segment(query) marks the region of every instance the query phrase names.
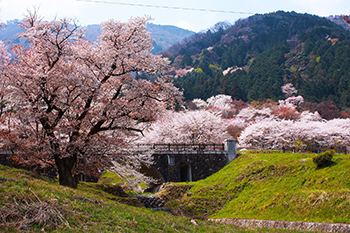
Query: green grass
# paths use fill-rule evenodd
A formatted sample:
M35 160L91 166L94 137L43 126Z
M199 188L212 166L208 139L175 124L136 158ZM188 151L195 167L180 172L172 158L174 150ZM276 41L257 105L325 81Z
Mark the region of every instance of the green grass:
M102 184L86 183L80 183L77 190L58 185L56 180L47 178L38 179L33 177L30 172L2 166L0 166L0 232L112 232L267 232L272 230L244 229L233 226L198 220L198 226L193 225L190 218L178 217L174 216L167 212L150 210L143 207L138 207L122 204L127 203L138 206L139 204L135 198L125 198L117 197L105 192L99 188ZM281 230L273 230L273 232L289 232Z
M327 222L339 222L350 223L348 216L350 209L350 155L334 155L332 166L317 170L311 159L316 155L308 154L255 153L242 155L220 171L204 180L188 183L179 184L181 189L168 189L174 192L167 205L180 215L189 217L177 217L166 212L149 210L141 206L136 198L129 197L125 198L114 196L104 191L104 186L113 183L121 183L108 173L100 184L81 182L76 190L58 185L57 180L46 178L36 179L30 172L7 167L0 165L0 232L144 232L291 232L290 230L243 228L198 220L199 225L195 226L190 222L191 218L236 218ZM186 192L188 184L194 187Z
M121 177L117 175L113 172L110 171L106 171L102 173L101 177L99 182L102 184L114 184L112 185L119 184L124 184L125 182Z
M169 202L168 206L184 215L199 218L235 218L276 220L321 222L350 223L350 155L337 154L333 158L334 163L330 166L318 170L312 160L315 154L281 153L254 153L241 155L220 171L206 179L196 182L193 188L188 191L182 198Z

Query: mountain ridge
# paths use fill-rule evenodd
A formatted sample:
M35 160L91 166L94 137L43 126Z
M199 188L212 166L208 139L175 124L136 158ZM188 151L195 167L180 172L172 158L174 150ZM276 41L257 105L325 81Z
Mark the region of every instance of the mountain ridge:
M169 25L160 25L149 23L147 26L147 31L151 32L151 36L154 40L154 49L152 52L156 54L161 51L165 50L173 44L181 41L187 37L193 35L195 32L180 28L175 26ZM0 40L12 41L12 42L21 44L25 44L25 41L16 37L16 33L17 34L23 31L19 25L20 20L14 19L15 20L10 20L3 26L3 30L0 30ZM92 42L96 41L98 36L100 35L102 31L99 24L90 24L92 25L83 26L86 30L85 35L85 39L89 40Z

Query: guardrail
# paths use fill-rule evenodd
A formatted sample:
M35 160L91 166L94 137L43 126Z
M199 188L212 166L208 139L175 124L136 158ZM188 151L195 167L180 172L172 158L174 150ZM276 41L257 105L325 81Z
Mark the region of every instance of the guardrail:
M138 144L139 149L144 150L166 151L223 151L225 150L224 145L225 144Z

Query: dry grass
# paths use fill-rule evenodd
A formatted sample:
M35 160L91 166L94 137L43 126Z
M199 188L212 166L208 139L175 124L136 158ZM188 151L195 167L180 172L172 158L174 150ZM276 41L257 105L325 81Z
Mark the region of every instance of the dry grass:
M13 197L13 201L6 204L0 208L0 227L2 228L9 227L13 229L22 230L28 230L30 225L45 226L58 226L63 224L69 227L69 224L62 214L58 205L54 203L49 203L40 200L38 196L32 191L33 196L24 196L19 198Z

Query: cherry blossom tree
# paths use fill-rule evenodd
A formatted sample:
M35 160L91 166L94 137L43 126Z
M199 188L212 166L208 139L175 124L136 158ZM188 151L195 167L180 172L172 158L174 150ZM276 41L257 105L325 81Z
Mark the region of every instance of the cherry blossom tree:
M227 119L233 117L237 111L236 107L233 103L232 97L228 95L220 94L219 95L213 96L209 98L205 101L201 99L194 99L191 101L196 107L196 109L210 109L211 111L215 111L221 114L223 118ZM242 103L238 101L235 102L241 106L238 107L241 107Z
M74 21L67 19L56 19L52 21L44 21L35 13L29 13L20 26L25 30L18 36L28 40L29 48L13 44L13 59L6 73L17 96L16 110L11 113L11 120L8 125L11 130L7 131L6 143L11 146L18 162L29 164L38 164L42 167L54 163L58 171L60 185L77 188L76 175L81 172L93 174L111 166L112 161L131 158L123 163L134 167L132 163L139 164L138 157L129 152L130 144L127 140L129 136L142 132L142 123L156 120L158 114L175 101L180 101L181 93L164 77L160 77L153 83L146 80L136 80L131 73L138 72L159 73L167 67L168 61L157 55L152 55L152 40L145 27L150 17L137 17L125 22L110 20L101 24L102 33L94 44L82 39L83 31Z
M219 95L213 96L207 99L207 103L208 109L212 110L210 111L215 111L219 112L222 116L223 118L227 119L231 118L235 115L237 111L236 107L233 103L232 97L228 95L220 94Z
M237 139L241 132L246 128L249 123L245 122L245 120L241 118L232 118L227 120L228 125L227 130L228 134L234 138Z
M292 83L289 83L285 84L285 85L281 87L282 91L285 95L287 98L292 96L297 93L297 90L294 88Z
M302 96L291 96L284 100L280 100L278 105L286 107L293 108L295 109L298 105L304 102L304 100Z
M328 121L322 118L318 112L312 113L308 111L298 112L296 108L303 100L303 96L293 96L298 92L291 83L282 86L282 90L286 97L286 100L280 100L278 105L273 105L259 109L251 106L241 109L239 113L227 121L228 126L227 130L229 134L238 139L239 147L248 147L264 149L283 149L306 150L310 150L314 151L333 148L344 151L349 151L350 129L349 119L334 119ZM208 103L211 102L211 106L220 106L221 109L229 103L229 98L218 95L207 100Z
M286 119L291 120L299 118L300 114L296 109L292 107L283 106L279 106L272 110L272 114L276 116L281 119Z
M287 98L284 100L280 100L278 106L272 109L272 114L280 118L281 119L287 119L291 120L296 119L298 118L300 114L297 110L297 106L304 102L304 100L302 96L295 96L293 95L297 93L297 91L293 86L293 84L289 83L287 83L287 84L281 87L282 91L285 95Z
M208 107L212 106L219 107L224 107L231 104L232 102L232 97L228 95L220 94L219 95L213 96L207 99Z
M271 149L275 148L280 149L286 147L301 150L311 149L312 150L318 150L334 148L344 151L349 151L350 131L350 119L335 119L328 121L321 119L317 113L302 112L300 120L285 120L268 118L251 125L244 129L239 138L240 146L249 147Z
M208 106L208 104L206 103L207 102L201 99L197 98L195 99L193 99L192 102L196 107L196 109L206 109Z
M244 129L239 137L239 142L240 146L245 147L250 147L263 149L267 149L282 148L285 144L289 144L292 139L291 135L288 135L291 128L290 125L293 121L283 120L280 121L272 118L267 118L256 123L250 125Z
M7 77L3 75L4 72L10 61L11 57L11 56L6 45L5 45L3 41L0 41L0 73L1 77L0 82L0 117L3 121L3 113L9 109L11 107L9 107L11 96L9 88L9 81Z
M2 66L1 67L2 70L6 64L7 66L7 64L10 60L11 59L11 55L9 54L8 49L4 42L2 41L0 41L0 62Z
M227 138L226 131L228 125L226 121L217 113L204 110L196 110L194 111L173 112L169 111L162 117L151 125L145 133L145 138L141 141L144 143L184 143L188 144L211 143L221 143Z
M323 120L319 113L317 112L311 113L313 112L307 111L303 111L299 116L299 120L302 121L307 122L305 123L312 121L321 121Z
M272 114L276 116L281 119L287 119L291 120L298 119L300 115L300 113L296 108L299 104L303 102L303 97L301 96L296 96L298 97L292 96L291 96L287 98L287 99L279 101L279 105L272 108Z
M241 119L245 122L250 124L261 121L267 118L274 118L273 114L272 116L272 111L270 108L266 108L258 109L251 106L241 110L236 116L237 119Z
M238 139L240 146L267 149L280 148L278 149L293 148L299 150L319 150L323 148L342 148L348 150L349 134L349 121L346 119L336 119L329 121L322 119L318 112L312 113L306 111L299 113L296 109L297 105L303 102L303 97L299 96L292 96L298 92L291 83L282 86L282 90L285 94L287 99L279 101L279 105L271 109L267 108L260 110L252 108L244 109L230 122L238 124L240 120L244 120L246 124Z
M240 132L245 128L247 124L244 119L236 116L236 114L241 110L249 106L241 100L232 100L232 96L222 94L218 94L220 95L213 96L209 98L205 101L201 99L194 99L190 102L195 106L193 109L199 109L206 110L221 116L227 127L226 129L227 137L232 137L237 138Z

